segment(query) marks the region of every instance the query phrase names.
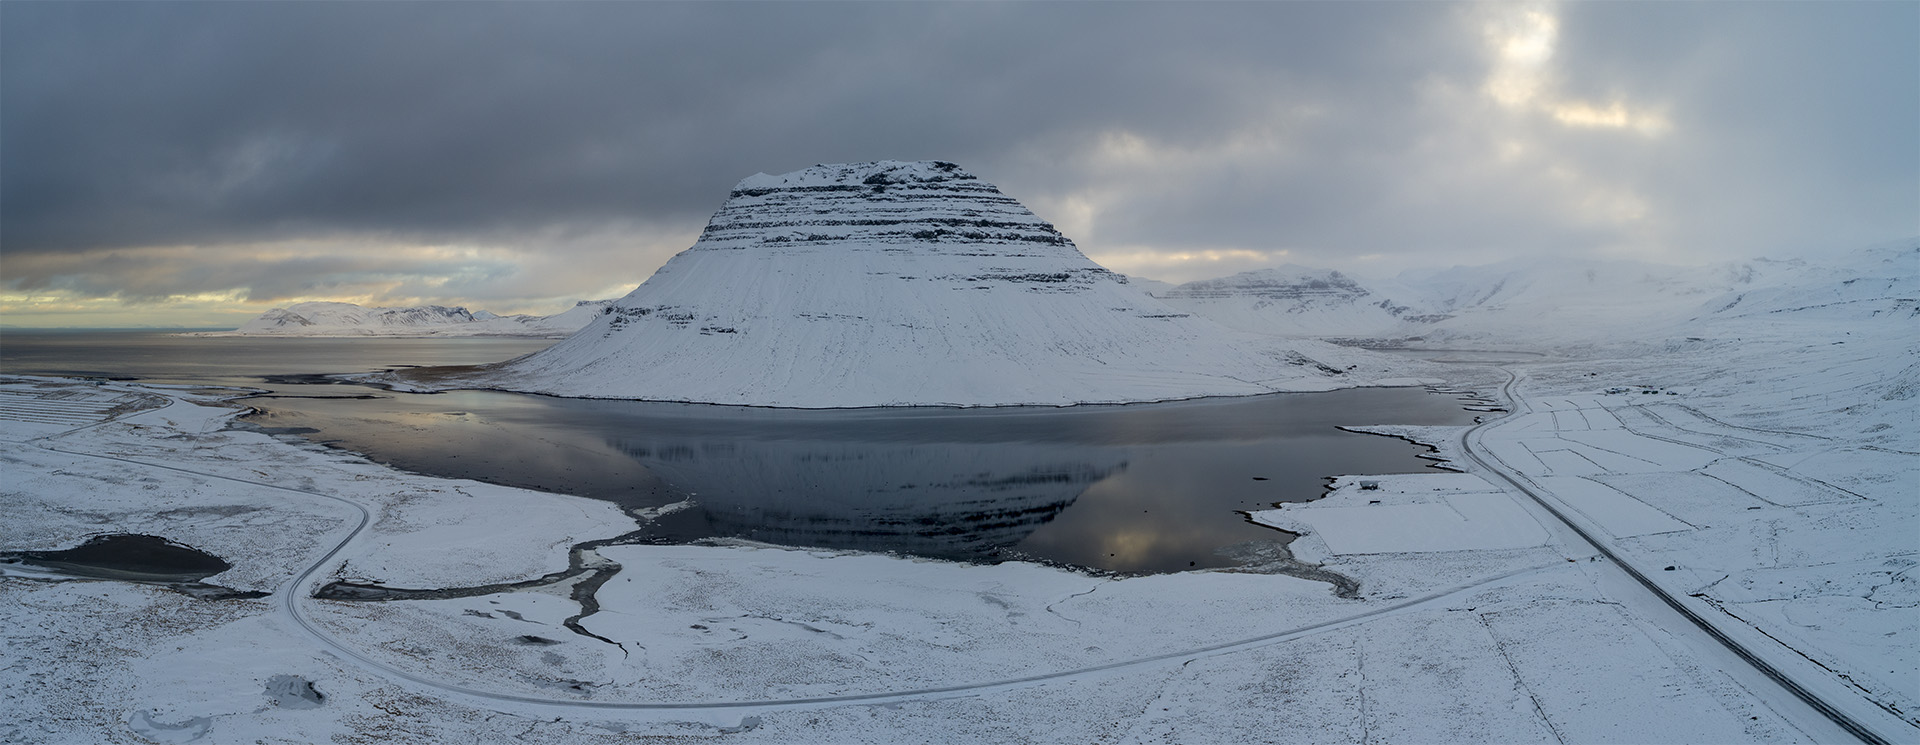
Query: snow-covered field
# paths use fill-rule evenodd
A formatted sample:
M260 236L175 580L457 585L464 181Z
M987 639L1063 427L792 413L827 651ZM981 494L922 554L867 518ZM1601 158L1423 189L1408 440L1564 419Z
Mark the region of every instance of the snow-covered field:
M1622 559L1738 642L1895 742L1920 736L1920 558L1920 355L1912 329L1920 314L1920 245L1908 242L1845 255L1837 265L1771 261L1772 275L1689 307L1638 307L1634 328L1622 329L1608 312L1534 329L1533 334L1558 334L1552 359L1512 366L1515 413L1473 433L1479 462L1549 503ZM1462 476L1429 476L1403 489L1408 477L1383 477L1383 489L1365 492L1344 481L1332 498L1264 513L1260 520L1310 533L1295 544L1307 557L1370 554L1390 546L1463 547L1533 540L1526 526L1475 504L1483 485ZM1374 429L1439 444L1461 437L1443 432ZM1471 463L1458 445L1442 448L1454 464ZM1437 524L1449 527L1446 538L1423 534Z

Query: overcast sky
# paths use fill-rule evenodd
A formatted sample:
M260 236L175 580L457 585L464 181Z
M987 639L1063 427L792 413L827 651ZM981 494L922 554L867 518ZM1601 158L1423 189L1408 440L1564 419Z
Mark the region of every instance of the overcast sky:
M1336 3L1120 4L220 3L0 3L0 322L12 325L232 325L267 308L321 298L380 305L457 304L503 312L556 313L575 299L619 296L690 244L739 178L826 163L890 159L954 160L1055 223L1094 260L1130 274L1180 282L1287 263L1390 275L1400 268L1558 255L1687 263L1847 250L1920 232L1920 3Z

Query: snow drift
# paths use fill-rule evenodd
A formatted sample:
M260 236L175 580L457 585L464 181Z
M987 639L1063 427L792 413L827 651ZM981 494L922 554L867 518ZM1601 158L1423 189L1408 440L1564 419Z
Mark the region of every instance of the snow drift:
M1070 240L1015 200L949 162L882 162L814 167L782 176L756 175L739 182L698 240L575 335L542 352L464 375L406 373L401 382L428 387L489 387L560 395L817 408L898 405L999 405L1142 401L1346 387L1391 374L1392 360L1357 350L1237 332L1168 307L1085 257Z

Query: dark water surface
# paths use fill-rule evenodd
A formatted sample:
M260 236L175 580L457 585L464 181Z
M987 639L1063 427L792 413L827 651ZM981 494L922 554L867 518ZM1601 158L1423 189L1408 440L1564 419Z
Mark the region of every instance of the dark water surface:
M72 577L124 581L158 585L206 599L257 598L267 594L259 591L241 591L200 581L231 569L230 564L218 557L158 536L139 534L95 535L80 545L62 550L0 552L0 563L24 564Z
M417 395L275 377L302 373L363 371L408 364L471 364L504 359L546 346L547 340L211 339L101 336L93 346L60 339L61 349L34 348L10 332L0 343L1 372L92 370L178 382L214 382L267 388L273 395L247 401L261 411L247 421L351 450L405 470L608 499L632 507L656 507L691 499L694 506L652 523L649 538L665 543L732 535L781 544L884 551L975 561L1030 558L1117 571L1160 572L1234 564L1216 550L1245 542L1285 540L1285 534L1247 522L1239 512L1319 497L1326 477L1354 473L1407 473L1425 469L1420 447L1395 439L1341 432L1338 425L1472 423L1458 400L1419 389L1364 389L1138 405L1055 408L794 410L558 398L483 391Z
M219 337L181 337L162 331L83 330L65 331L0 329L0 373L137 379L168 384L210 384L259 386L267 376L370 372L398 366L470 365L500 361L546 348L557 340L545 339L479 338L419 339L353 338L330 339Z
M132 578L159 581L197 581L227 571L232 566L216 556L151 535L125 534L93 536L80 546L56 551L29 551L0 553L0 559L67 568L75 572L102 578Z

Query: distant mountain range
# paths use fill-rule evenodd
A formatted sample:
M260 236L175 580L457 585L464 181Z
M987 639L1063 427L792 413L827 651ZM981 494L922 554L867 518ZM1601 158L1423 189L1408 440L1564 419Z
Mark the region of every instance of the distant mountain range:
M1360 281L1336 271L1291 266L1254 271L1161 289L1153 294L1171 306L1243 331L1299 337L1480 341L1529 343L1594 342L1643 338L1651 331L1733 317L1818 313L1868 318L1910 315L1920 290L1920 239L1849 252L1820 261L1756 259L1701 267L1679 267L1627 261L1520 260L1484 266L1408 272L1388 281Z
M581 301L563 313L546 316L518 315L502 316L486 311L471 312L462 307L428 306L399 308L369 307L337 302L307 302L268 311L232 331L220 332L199 332L198 336L394 337L460 337L483 336L534 337L564 337L578 330L602 312L611 301Z
M1679 268L1632 261L1516 260L1485 266L1409 271L1389 280L1363 280L1336 271L1288 266L1179 285L1130 280L1089 260L1067 237L1012 198L950 162L879 162L814 167L780 176L757 174L738 183L692 247L678 254L625 298L583 303L557 316L503 316L448 307L367 308L341 303L306 303L268 312L228 334L268 336L565 336L547 350L469 372L405 371L384 375L385 383L418 389L481 387L572 396L811 408L925 405L979 406L1127 402L1413 382L1423 363L1357 348L1400 345L1544 348L1615 343L1659 345L1711 336L1732 340L1786 320L1845 321L1833 329L1797 327L1791 334L1832 334L1900 338L1920 312L1920 239L1814 260L1753 260Z
M1406 272L1390 280L1364 280L1335 271L1290 265L1175 285L1154 280L1113 275L1115 279L1180 311L1238 330L1276 336L1339 339L1507 340L1536 343L1557 339L1591 341L1634 336L1654 325L1779 313L1805 313L1887 315L1895 302L1920 296L1920 239L1863 249L1821 261L1756 259L1693 268L1627 261L1518 260L1489 265ZM369 308L347 303L313 302L273 309L232 331L194 333L203 336L417 337L446 336L565 337L586 326L616 301L581 301L565 312L548 316L502 315L456 307Z

